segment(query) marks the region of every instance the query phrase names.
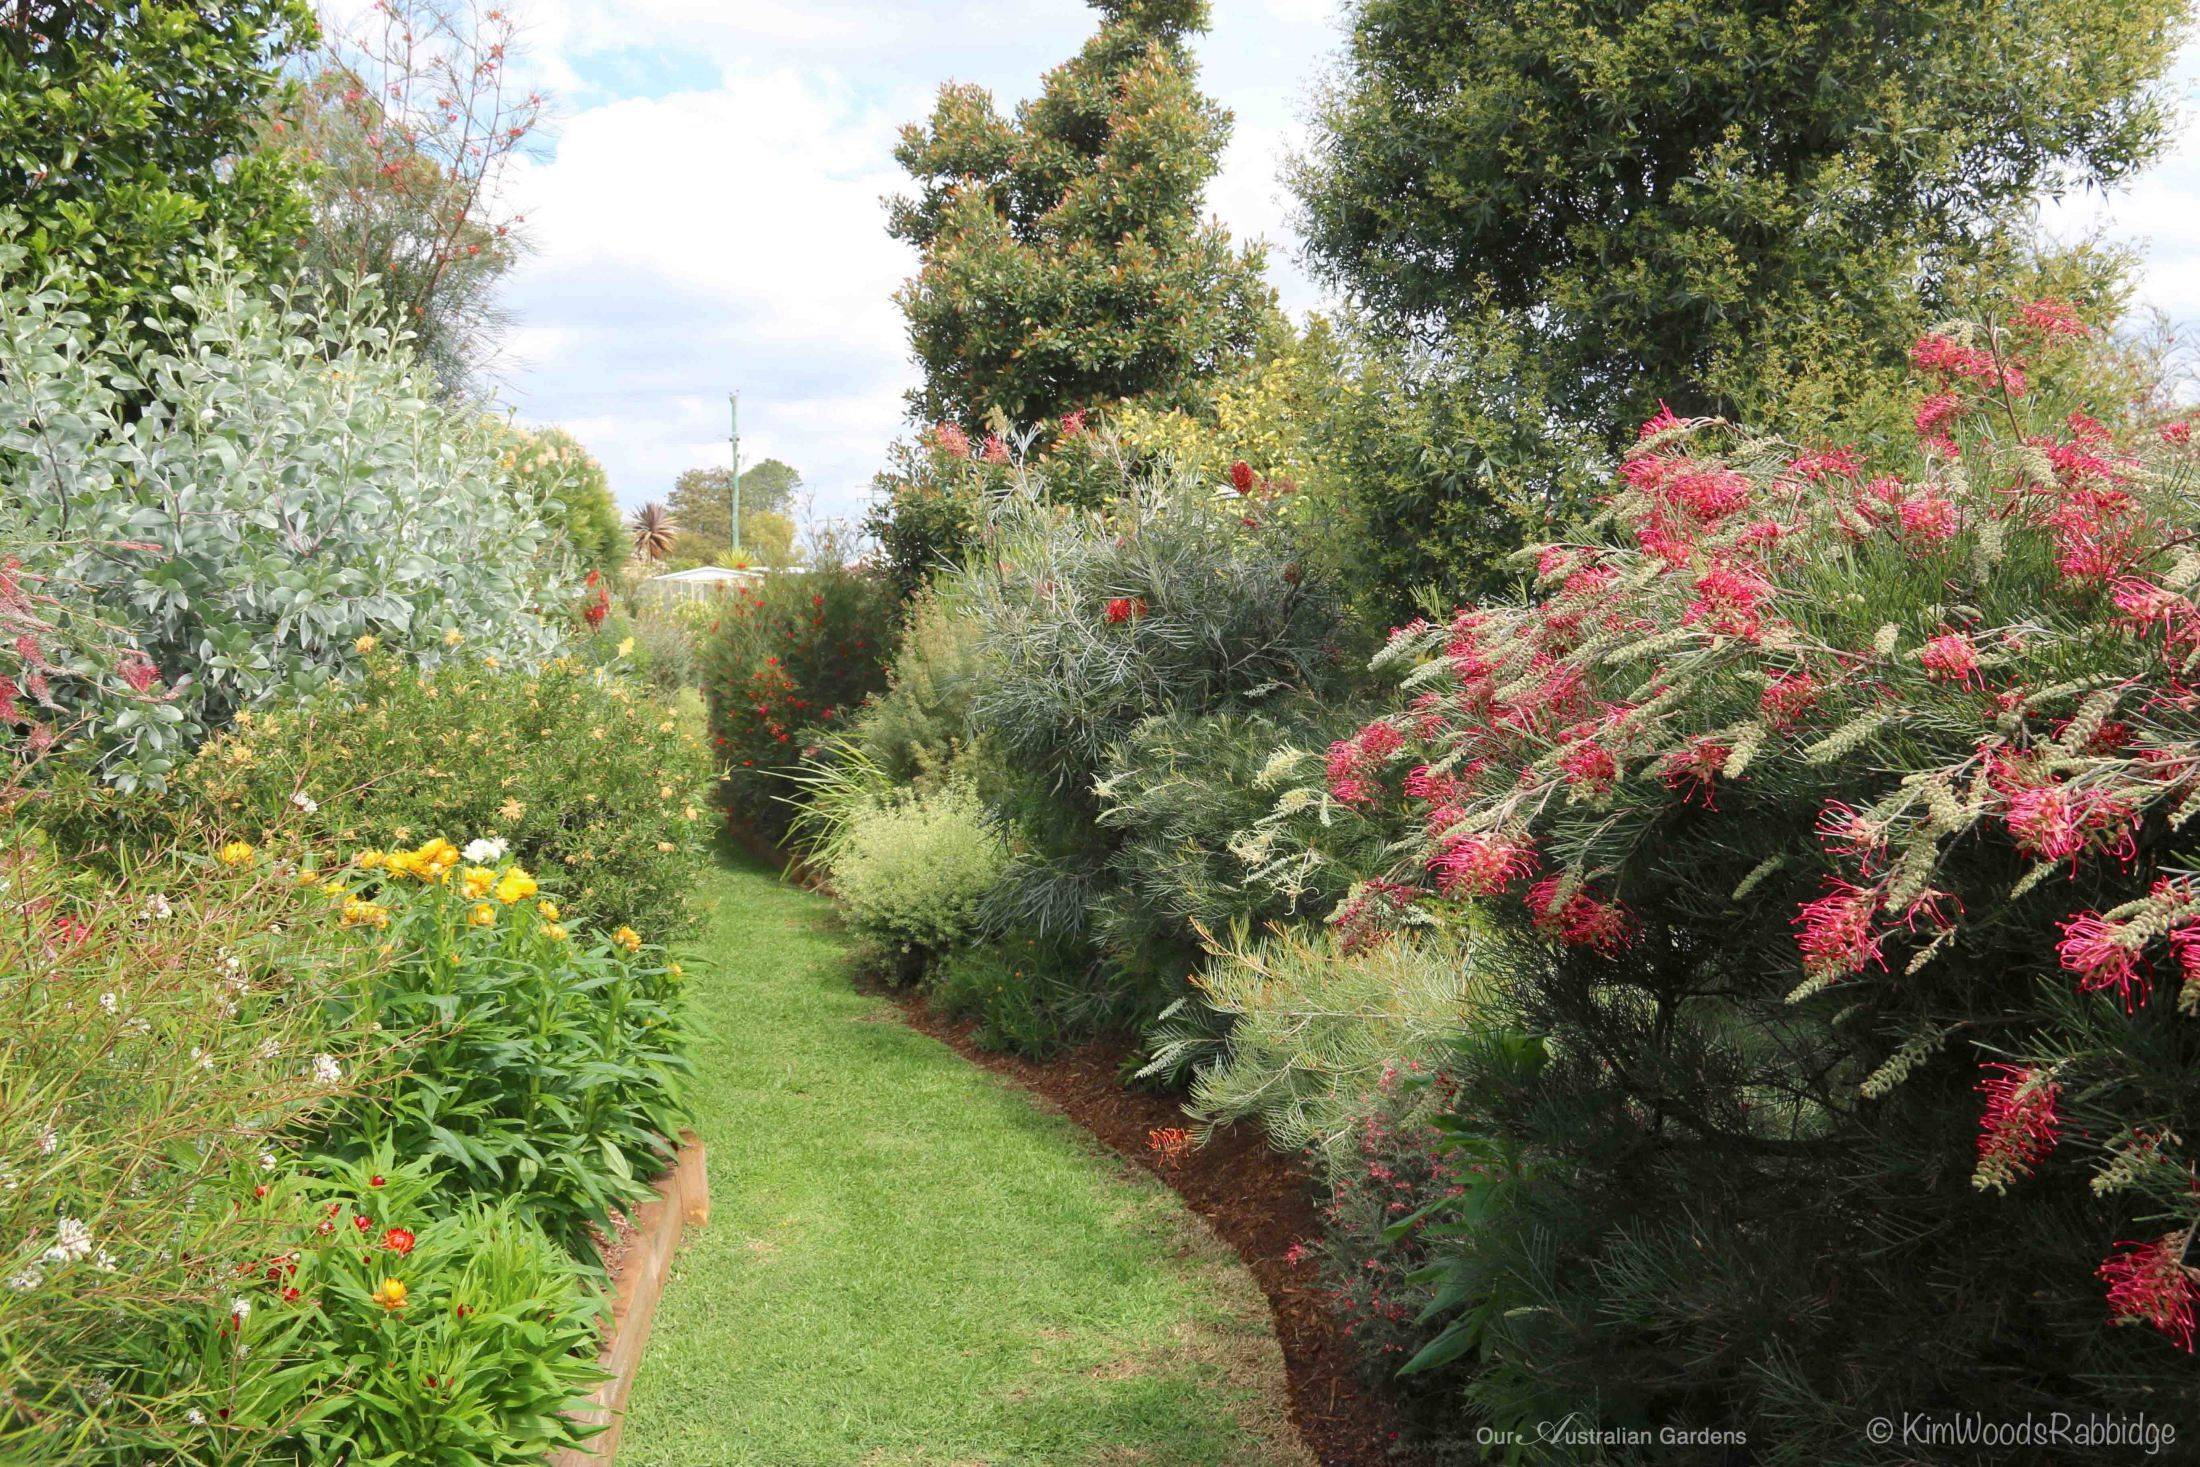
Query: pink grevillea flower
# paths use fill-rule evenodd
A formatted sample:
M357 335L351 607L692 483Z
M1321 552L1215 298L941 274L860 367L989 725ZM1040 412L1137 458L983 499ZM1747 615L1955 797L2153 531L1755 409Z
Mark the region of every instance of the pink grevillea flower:
M1776 730L1784 730L1790 727L1815 704L1819 694L1819 687L1807 672L1781 675L1766 686L1760 698L1760 713L1767 723Z
M1964 346L1943 335L1929 333L1914 344L1911 353L1912 365L1923 371L1999 387L2011 397L2021 397L2029 388L2022 368L2012 363L1998 362L1991 352Z
M1064 415L1060 421L1060 436L1065 439L1071 439L1079 436L1085 431L1087 424L1087 413L1083 410L1076 410Z
M1752 493L1750 480L1737 470L1717 465L1690 465L1688 470L1670 476L1660 488L1667 501L1683 508L1697 520L1714 523L1731 515L1749 503Z
M1977 1088L1985 1099L1979 1124L1977 1177L1982 1185L1999 1188L2032 1172L2053 1149L2058 1139L2060 1086L2048 1075L2038 1069L2005 1063L1983 1064Z
M11 724L22 721L23 717L18 701L22 690L11 677L0 676L0 725Z
M1790 472L1814 483L1833 478L1855 481L1861 477L1862 467L1857 449L1852 446L1841 446L1828 449L1806 452L1791 462L1788 467Z
M2062 968L2078 976L2080 991L2091 993L2113 988L2128 1011L2145 1001L2151 991L2151 979L2139 950L2123 941L2127 930L2096 913L2081 913L2061 924L2064 935L2056 948Z
M1762 579L1728 562L1714 565L1693 584L1696 595L1684 613L1684 625L1702 625L1715 634L1736 636L1753 641L1762 634L1761 606L1772 594L1773 588Z
M1425 764L1416 766L1406 775L1402 790L1408 798L1424 801L1435 806L1449 805L1458 798L1461 788L1459 780L1451 772L1437 771Z
M2119 1241L2117 1250L2098 1267L2098 1276L2108 1285L2107 1300L2112 1318L2119 1323L2142 1323L2152 1326L2189 1354L2193 1349L2195 1328L2195 1290L2191 1275L2180 1260L2187 1235L2176 1232L2150 1242Z
M1693 740L1681 750L1666 759L1660 772L1661 778L1668 789L1679 793L1689 802L1700 800L1706 808L1716 808L1715 794L1716 783L1733 751L1731 746L1706 735Z
M2010 795L2003 819L2024 854L2041 861L2073 861L2088 850L2102 849L2127 865L2136 853L2132 832L2135 816L2129 802L2102 789L2046 784L2020 789Z
M1365 726L1355 737L1361 758L1369 763L1380 763L1405 746L1405 737L1398 729L1386 722L1378 721Z
M1256 475L1250 464L1243 460L1236 460L1230 467L1229 476L1232 487L1241 495L1251 493L1256 483Z
M1116 597L1108 600L1104 607L1104 618L1111 624L1120 624L1136 620L1143 616L1149 608L1143 598L1129 597Z
M1674 414L1661 398L1656 414L1642 424L1638 431L1638 441L1644 441L1675 428L1684 426L1684 421Z
M1610 957L1631 944L1634 936L1634 919L1616 902L1602 900L1584 888L1577 888L1563 902L1558 893L1566 878L1551 875L1536 883L1527 893L1526 902L1538 929L1570 946L1583 947Z
M987 464L1004 465L1010 462L1010 451L1004 440L997 435L989 434L984 441L982 456Z
M1806 977L1830 981L1862 971L1869 963L1885 968L1881 949L1884 935L1875 935L1871 924L1880 902L1879 891L1829 877L1825 895L1802 905L1792 922Z
M2068 302L2055 297L2045 297L2025 304L2018 309L2017 319L2022 326L2048 339L2089 337L2093 332Z
M1529 845L1494 834L1475 834L1449 840L1429 865L1440 892L1447 897L1495 896L1516 881L1532 874L1540 867L1540 858Z
M1896 507L1903 537L1926 544L1941 544L1953 538L1960 527L1959 515L1954 502L1929 490L1905 499Z
M1558 761L1558 767L1571 788L1600 795L1611 788L1617 777L1617 763L1611 752L1592 740L1582 740L1571 745Z
M957 425L943 422L933 428L931 435L934 446L944 452L957 457L969 457L971 450L970 441L966 433Z
M1865 817L1861 812L1844 802L1836 800L1829 802L1821 813L1815 828L1818 839L1829 852L1841 854L1870 866L1883 854L1886 837L1885 827Z
M2200 921L2188 921L2172 930L2170 940L2172 951L2179 965L2183 987L2188 991L2200 987Z
M2192 424L2190 420L2181 420L2163 426L2158 430L2158 435L2162 442L2175 446L2181 446L2191 442Z
M1936 680L1955 682L1967 687L1983 687L1983 682L1978 678L1979 662L1974 645L1966 635L1950 632L1928 639L1918 654L1918 660Z
M1949 425L1962 415L1968 405L1965 399L1956 393L1944 391L1930 395L1920 402L1913 415L1913 425L1918 439L1926 445L1951 456L1957 452L1957 446L1948 431Z
M1364 883L1330 919L1339 931L1342 950L1348 955L1366 951L1386 939L1402 922L1406 913L1418 904L1421 893L1401 884L1378 880Z

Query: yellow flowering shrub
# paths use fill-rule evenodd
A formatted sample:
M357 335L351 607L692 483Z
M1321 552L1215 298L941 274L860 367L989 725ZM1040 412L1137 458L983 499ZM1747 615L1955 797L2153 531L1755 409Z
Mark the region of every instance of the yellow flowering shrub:
M711 773L700 730L674 712L662 697L607 670L560 659L536 673L465 665L429 671L376 659L358 685L316 698L292 712L245 714L231 732L207 746L181 777L186 793L213 806L221 823L275 855L293 858L330 846L361 851L405 876L413 859L444 873L491 864L461 853L471 843L524 866L473 892L509 904L535 895L533 880L553 875L570 922L678 935L691 922L690 895L704 858ZM405 847L434 832L446 832L442 845L414 856Z

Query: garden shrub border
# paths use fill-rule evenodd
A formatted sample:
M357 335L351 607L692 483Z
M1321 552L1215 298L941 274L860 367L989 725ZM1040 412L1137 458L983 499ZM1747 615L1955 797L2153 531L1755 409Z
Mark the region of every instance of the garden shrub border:
M608 1467L615 1459L625 1423L627 1401L651 1336L656 1310L670 1276L672 1261L689 1229L707 1226L710 1207L705 1145L693 1131L683 1131L672 1167L655 1182L656 1197L637 1208L630 1218L633 1230L613 1273L613 1300L601 1362L607 1378L567 1413L584 1424L604 1428L582 1446L562 1449L548 1457L545 1467Z

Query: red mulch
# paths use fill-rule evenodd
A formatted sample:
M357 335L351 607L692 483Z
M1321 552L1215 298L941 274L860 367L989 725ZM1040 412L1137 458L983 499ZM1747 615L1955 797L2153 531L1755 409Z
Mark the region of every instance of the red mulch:
M971 1039L972 1024L944 1022L911 993L889 993L913 1027L944 1041L976 1065L1016 1080L1045 1098L1114 1151L1150 1171L1178 1193L1236 1251L1267 1296L1285 1364L1293 1423L1324 1467L1394 1467L1411 1460L1392 1406L1359 1376L1357 1349L1324 1296L1311 1265L1292 1266L1283 1256L1293 1243L1316 1238L1320 1231L1311 1180L1297 1162L1272 1150L1252 1128L1230 1127L1168 1165L1149 1146L1149 1132L1186 1124L1177 1102L1168 1096L1127 1090L1119 1078L1130 1045L1098 1041L1042 1063L981 1049Z

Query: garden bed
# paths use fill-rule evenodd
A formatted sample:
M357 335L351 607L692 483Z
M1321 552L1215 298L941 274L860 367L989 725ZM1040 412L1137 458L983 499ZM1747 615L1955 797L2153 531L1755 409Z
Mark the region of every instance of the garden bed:
M584 1446L562 1450L548 1458L548 1467L599 1467L614 1461L625 1423L625 1406L650 1336L656 1311L685 1229L708 1223L709 1197L704 1145L692 1132L684 1134L673 1166L657 1184L657 1197L634 1210L619 1233L610 1259L614 1297L601 1363L608 1376L572 1414L578 1420L605 1428Z
M1292 1245L1321 1234L1311 1181L1296 1161L1276 1152L1251 1128L1226 1129L1169 1165L1148 1145L1150 1132L1183 1125L1184 1116L1172 1097L1126 1089L1120 1078L1129 1047L1119 1042L1095 1041L1043 1063L982 1049L971 1038L972 1023L943 1021L913 992L892 993L910 1025L948 1044L972 1063L1033 1090L1116 1153L1152 1172L1181 1196L1239 1256L1269 1301L1275 1333L1284 1358L1293 1425L1324 1467L1364 1467L1411 1462L1393 1406L1362 1380L1358 1350L1325 1298L1315 1269L1286 1260Z

